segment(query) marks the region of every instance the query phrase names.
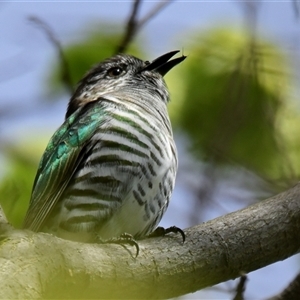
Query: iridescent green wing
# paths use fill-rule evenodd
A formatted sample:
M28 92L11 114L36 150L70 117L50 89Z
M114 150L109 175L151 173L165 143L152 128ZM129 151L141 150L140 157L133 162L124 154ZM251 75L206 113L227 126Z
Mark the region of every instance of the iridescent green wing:
M39 231L44 222L47 218L68 184L88 150L92 147L90 140L97 128L103 124L103 117L104 113L103 109L98 100L87 104L83 107L79 109L67 119L55 133L49 142L41 160L34 183L29 208L25 217L24 223L23 227L35 231Z

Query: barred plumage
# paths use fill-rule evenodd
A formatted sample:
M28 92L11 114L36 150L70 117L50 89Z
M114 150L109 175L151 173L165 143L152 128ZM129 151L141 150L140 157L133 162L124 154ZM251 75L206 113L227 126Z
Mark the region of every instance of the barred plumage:
M166 54L151 63L145 62L128 55L118 55L99 64L88 73L80 83L69 104L65 123L59 128L50 141L42 158L35 181L29 208L23 227L36 231L47 231L68 239L84 241L92 241L96 234L104 240L119 236L125 232L139 238L146 236L156 228L167 207L173 190L177 167L177 156L166 106L169 96L162 76L186 57L169 60L177 51Z

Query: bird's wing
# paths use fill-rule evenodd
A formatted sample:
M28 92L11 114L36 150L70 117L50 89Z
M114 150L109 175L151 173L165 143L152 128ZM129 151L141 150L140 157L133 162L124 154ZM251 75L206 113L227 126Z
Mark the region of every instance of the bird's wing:
M78 110L69 117L55 133L49 142L41 160L34 182L29 208L25 217L23 227L35 231L39 230L62 194L74 174L89 148L93 146L89 142L96 129L104 122L103 113L103 107L99 105L99 101L95 101L87 104Z

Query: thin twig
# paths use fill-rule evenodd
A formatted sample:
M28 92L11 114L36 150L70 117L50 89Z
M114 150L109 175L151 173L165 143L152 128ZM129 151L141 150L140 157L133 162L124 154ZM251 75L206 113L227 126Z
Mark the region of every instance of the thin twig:
M126 30L124 34L124 36L121 42L117 48L116 53L122 53L126 52L127 48L134 38L139 30L151 19L156 15L164 8L169 4L175 0L160 1L152 10L150 10L139 22L137 19L138 10L140 6L142 1L140 0L135 0L133 4L131 13L127 23Z
M236 294L234 298L232 299L235 300L244 300L244 296L245 286L247 280L247 276L244 274L242 274L240 278L239 282L236 289Z
M71 95L74 91L73 86L71 79L69 67L65 56L60 42L56 37L54 33L50 27L42 20L35 16L30 16L29 20L38 25L46 34L51 43L53 44L57 51L59 57L61 70L61 76L62 82L66 88L69 92Z
M297 0L293 0L292 2L295 15L295 17L298 21L299 17L299 1Z
M137 18L138 10L140 6L142 1L140 0L135 0L133 4L132 11L127 23L126 30L122 41L117 49L116 53L121 53L125 52L126 49L131 41L135 35L138 27L137 24Z
M139 28L139 29L143 26L152 18L161 11L168 5L175 0L168 0L166 1L162 1L157 4L152 10L148 12L144 18L140 20L139 24L138 22Z

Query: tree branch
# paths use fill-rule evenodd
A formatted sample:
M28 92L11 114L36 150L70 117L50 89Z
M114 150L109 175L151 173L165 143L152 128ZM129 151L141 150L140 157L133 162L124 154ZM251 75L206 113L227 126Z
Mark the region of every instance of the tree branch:
M68 64L61 45L59 40L56 37L54 33L48 25L42 20L35 16L30 16L29 20L36 24L42 29L43 29L52 45L55 47L60 61L61 75L61 79L63 84L70 94L73 94L74 90L71 78L69 66Z
M300 272L287 287L279 294L268 299L269 300L297 300L299 299L300 291Z
M148 239L140 241L140 254L135 260L130 254L131 248L126 250L118 245L108 245L86 244L66 241L47 234L37 234L26 231L15 231L0 243L0 298L88 298L168 298L180 296L240 276L241 272L247 273L288 257L299 252L300 248L300 183L288 191L239 211L218 218L186 230L186 242L182 245L181 236L171 234L165 237Z

